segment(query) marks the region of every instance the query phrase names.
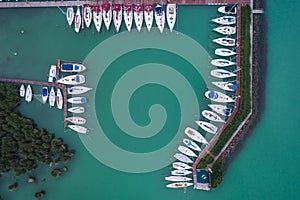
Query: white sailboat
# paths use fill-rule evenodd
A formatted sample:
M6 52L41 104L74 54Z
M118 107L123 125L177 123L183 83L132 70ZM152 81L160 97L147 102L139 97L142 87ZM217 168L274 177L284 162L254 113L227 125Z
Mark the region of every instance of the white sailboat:
M196 143L189 139L185 138L184 137L183 142L187 147L188 147L196 151L201 151L201 149Z
M180 153L176 153L174 156L176 159L182 162L187 163L193 163L193 162L190 158L185 155Z
M71 76L67 76L58 80L57 82L62 84L71 85L77 85L81 84L85 82L85 78L84 75L69 75Z
M124 6L124 10L123 12L125 24L128 31L130 32L131 30L133 18L133 14L132 5L130 4L125 4Z
M134 5L134 18L135 24L137 28L138 31L140 32L142 26L143 20L143 14L142 5L138 4Z
M88 129L85 127L77 125L68 125L69 128L79 133L80 133L84 134L87 133Z
M231 38L224 37L222 38L217 38L212 41L220 45L225 46L235 46L235 39Z
M236 6L222 6L218 8L218 12L228 15L229 14L236 14L237 13L236 8Z
M236 17L232 16L221 16L223 17L219 17L212 20L212 22L213 22L223 25L232 25L236 23Z
M224 123L225 122L220 116L213 112L208 110L203 110L202 113L203 116L207 119L211 121Z
M236 63L225 59L213 59L212 61L211 59L211 64L218 67L227 67L233 65L237 64Z
M74 124L81 125L86 123L86 119L78 116L74 116L70 117L67 117L66 120Z
M173 168L183 170L192 169L192 167L184 163L180 162L176 162L172 163Z
M54 106L56 97L55 96L54 88L52 87L51 87L49 95L49 103L50 107Z
M236 27L228 26L223 26L215 28L213 30L221 34L226 35L236 34Z
M220 114L224 116L229 116L231 115L232 109L224 105L218 104L209 104L208 106L214 111L219 114Z
M145 23L148 30L149 31L151 30L153 22L153 5L151 4L144 4L144 13Z
M197 156L193 151L188 148L184 146L179 145L178 150L182 153L188 156L194 157L198 157Z
M111 4L109 3L103 3L102 6L103 20L107 30L109 30L110 24L112 19L112 15Z
M159 4L157 4L155 8L155 16L156 24L162 34L164 28L165 22L165 12L163 6Z
M214 125L210 123L203 121L195 121L196 124L205 131L210 133L215 134L217 132L218 128Z
M190 138L195 141L205 144L208 144L207 140L198 132L195 130L189 127L188 126L185 130L185 134Z
M66 100L70 103L75 104L82 104L87 102L87 101L86 97L73 97L69 99Z
M23 83L20 88L19 93L20 97L24 97L25 95L25 90L26 92L25 87Z
M83 18L86 26L88 29L90 25L92 20L92 12L91 8L89 4L83 4Z
M210 99L212 101L218 102L220 103L224 103L232 102L236 101L232 98L228 96L227 95L217 91L212 90L208 90L205 94L206 98Z
M232 91L230 92L236 91L237 85L231 82L226 81L224 82L213 82L211 83L218 87L226 91Z
M98 5L94 5L92 9L93 13L93 20L95 27L98 32L100 32L100 31L102 24L102 11L100 6Z
M186 170L182 169L184 170L177 169L179 170L172 170L171 173L172 175L179 176L184 176L188 175L192 173L192 171Z
M76 94L82 94L91 90L93 89L88 87L82 86L72 86L74 87L67 88L67 93L69 94L73 94L71 95Z
M211 76L218 78L219 78L223 79L237 76L237 74L231 72L223 69L214 69L216 70L211 70Z
M121 4L113 4L113 20L116 31L116 32L120 32L119 31L121 25L122 19L122 8Z
M166 182L167 181L182 182L191 181L192 179L192 178L181 176L167 176L169 177L165 177Z
M49 87L43 87L42 90L42 103L45 104L47 100L49 95L48 88Z
M26 89L25 97L25 101L29 102L28 103L32 101L32 99L33 95L32 90L30 85L28 85Z
M177 182L175 183L174 183L166 185L166 187L171 188L185 188L193 185L193 183L185 182Z
M84 107L74 106L76 107L72 107L68 109L69 112L77 114L80 114L85 112L85 108Z
M75 24L74 26L75 32L79 33L78 32L80 31L82 19L81 20L80 8L78 5L75 17L75 23L74 21Z
M230 56L236 55L236 52L233 51L225 48L217 48L215 51L215 53L216 55L225 57Z
M176 22L176 4L167 4L167 12L166 10L167 21L170 31L172 32L173 29Z
M72 7L68 7L67 10L66 14L68 25L71 26L73 22L75 15L73 7L71 6Z
M58 109L62 109L63 105L63 97L60 89L58 88L57 87L56 101L57 107Z

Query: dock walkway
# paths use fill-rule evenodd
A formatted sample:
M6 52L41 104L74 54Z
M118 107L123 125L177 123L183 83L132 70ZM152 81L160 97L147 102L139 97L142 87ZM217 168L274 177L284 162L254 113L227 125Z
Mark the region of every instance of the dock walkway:
M66 85L60 84L59 83L43 82L29 80L13 79L4 78L0 78L0 82L13 83L19 83L35 85L41 85L51 87L56 87L61 88L63 93L64 99L64 126L66 127L68 126L68 122L66 121L67 115L67 89Z

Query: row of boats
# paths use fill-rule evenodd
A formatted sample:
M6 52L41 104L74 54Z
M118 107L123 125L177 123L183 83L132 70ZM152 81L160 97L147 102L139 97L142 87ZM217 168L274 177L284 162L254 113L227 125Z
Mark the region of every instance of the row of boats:
M140 33L144 20L146 26L149 32L151 30L154 19L158 28L162 33L164 28L166 19L171 33L173 29L176 22L176 4L166 4L166 13L163 4L156 4L155 7L151 4L124 4L126 5L115 3L114 4L108 3L103 3L101 6L98 4L91 7L89 4L82 4L82 13L79 6L77 6L76 14L73 7L68 7L67 9L66 16L69 26L72 26L74 20L74 26L75 32L79 32L84 25L88 28L90 27L92 20L93 20L96 29L99 33L101 29L102 21L108 31L110 26L112 20L113 21L116 31L119 32L123 17L124 18L124 22L128 31L130 31L134 20L137 29Z
M183 188L194 185L190 182L191 178L185 176L192 174L192 167L193 161L198 155L202 151L198 143L202 145L208 145L208 142L202 134L196 130L190 127L187 127L184 132L188 138L184 138L183 141L184 146L179 144L178 149L179 152L174 155L177 161L171 164L175 170L171 171L172 176L165 177L165 180L175 182L166 185L171 188ZM216 134L218 130L217 126L211 123L225 123L225 117L230 116L232 109L222 104L209 104L208 106L213 110L203 110L201 113L204 118L211 122L196 120L195 123L204 131L211 134ZM228 35L236 33L236 27L227 26L235 21L235 18L217 18L212 20L215 22L224 25L214 29L216 31L221 34ZM207 98L215 102L220 103L235 102L232 98L223 93L213 90L209 90L204 94ZM223 90L232 92L236 90L236 84L228 81L213 81L213 85ZM236 76L236 74L223 69L216 69L211 71L211 75L217 78L225 79L227 78ZM223 59L213 59L210 64L219 67L226 67L234 65L236 63ZM237 55L236 53L229 49L223 48L218 48L214 51L216 55L225 57ZM225 14L236 14L236 7L223 6L217 9L218 11ZM219 40L224 42L220 45L226 46L225 41L226 37Z

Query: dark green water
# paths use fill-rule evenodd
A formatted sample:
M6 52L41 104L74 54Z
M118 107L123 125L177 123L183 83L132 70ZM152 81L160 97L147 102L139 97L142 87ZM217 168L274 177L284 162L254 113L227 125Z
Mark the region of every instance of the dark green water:
M299 174L296 168L300 161L297 151L299 136L299 100L297 80L300 74L297 65L298 32L300 28L296 24L300 15L298 11L300 4L296 1L285 2L272 0L268 2L267 14L269 24L268 41L268 63L266 97L266 109L259 124L240 153L229 167L222 185L215 191L210 192L196 191L189 187L188 191L166 189L163 177L169 175L171 169L168 166L158 170L141 173L130 173L114 170L126 166L124 170L130 171L130 167L147 168L138 161L132 166L128 165L129 157L116 157L119 150L103 149L99 147L102 143L96 140L99 134L96 128L100 125L106 133L100 137L110 140L122 150L138 153L161 149L165 145L171 146L163 152L169 153L156 160L167 165L176 149L176 139L184 136L176 133L181 128L191 124L197 112L187 114L179 108L179 104L188 110L200 109L208 103L202 100L208 78L204 76L209 70L206 65L209 60L203 52L204 66L194 68L189 65L199 62L199 60L181 56L191 46L185 46L191 42L179 42L180 48L173 44L173 40L183 41L186 36L167 33L162 36L155 29L151 32L122 34L124 41L118 43L120 48L112 41L118 41L118 37L111 39L111 46L96 59L97 51L93 51L87 59L88 54L101 42L114 35L113 31L96 33L94 27L90 30L83 30L79 35L67 27L64 17L58 9L17 9L0 11L0 76L5 77L46 81L50 64L54 64L58 58L75 61L85 61L89 68L86 73L88 78L87 85L96 85L97 89L88 95L90 113L85 115L91 128L88 138L80 138L72 132L64 130L62 113L56 109L51 109L35 100L29 104L23 104L19 109L23 115L33 118L38 125L54 133L76 150L76 155L69 164L69 172L60 179L54 179L48 175L48 169L40 167L35 173L39 180L46 178L46 181L35 185L25 184L25 177L18 178L20 186L15 192L8 192L6 188L14 179L12 174L0 179L0 194L5 199L33 199L33 192L39 189L45 189L47 193L45 199L146 199L242 199L296 199L299 194ZM212 56L211 37L217 35L212 33L209 21L216 14L216 7L187 6L179 8L178 24L174 28L197 42ZM154 130L158 133L150 137L151 125L142 132L136 132L140 127L125 127L132 131L133 136L119 130L118 126L123 127L122 120L117 121L108 120L113 116L118 119L128 115L121 107L126 107L133 121L140 126L149 124L164 125L162 129ZM122 93L123 86L130 91L134 89L130 87L130 77L143 74L142 79L136 79L138 88L128 102L108 101L110 99L126 98L127 93ZM152 48L132 50L120 56L130 42L133 47L138 41ZM177 49L175 53L158 48L158 43ZM117 59L106 61L102 56L116 54ZM110 162L104 155L112 156L111 160L118 158L119 164ZM111 104L118 108L121 114L116 114L114 110L110 110ZM198 102L196 109L193 103L187 107L185 101ZM177 77L179 90L174 83L172 77ZM88 152L100 150L99 155L93 155ZM94 158L100 158L108 163L103 164ZM143 65L144 59L153 66ZM35 86L33 91L38 91L41 87ZM99 48L100 50L107 43L103 42ZM108 87L112 84L116 84L115 89ZM101 70L104 66L109 66L108 70ZM164 73L156 73L161 68ZM148 76L156 81L147 80ZM126 30L123 23L121 30ZM124 77L121 72L128 72ZM145 164L151 167L151 162ZM152 160L152 156L145 159ZM138 83L143 83L142 88ZM26 31L22 35L21 30ZM281 33L284 29L286 34ZM96 76L101 73L101 77Z

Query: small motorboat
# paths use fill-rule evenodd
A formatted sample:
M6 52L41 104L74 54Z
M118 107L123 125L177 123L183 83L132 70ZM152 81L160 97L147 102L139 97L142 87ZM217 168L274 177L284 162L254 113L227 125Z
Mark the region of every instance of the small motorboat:
M87 102L87 101L86 97L73 97L69 99L66 100L70 103L75 104L83 104Z
M76 107L72 107L67 110L72 113L80 114L85 112L85 108L84 107L74 106Z
M75 15L73 7L71 6L72 7L68 7L67 10L66 14L68 25L71 26L73 22Z
M42 103L45 104L47 100L49 95L48 88L49 87L43 87L42 90Z
M51 65L49 72L48 82L56 82L56 65Z
M81 64L71 63L64 63L60 66L62 67L60 68L62 72L69 72L78 73L83 71L87 68L85 66Z
M20 97L24 97L25 96L25 92L26 92L24 84L22 84L20 88L19 93Z

